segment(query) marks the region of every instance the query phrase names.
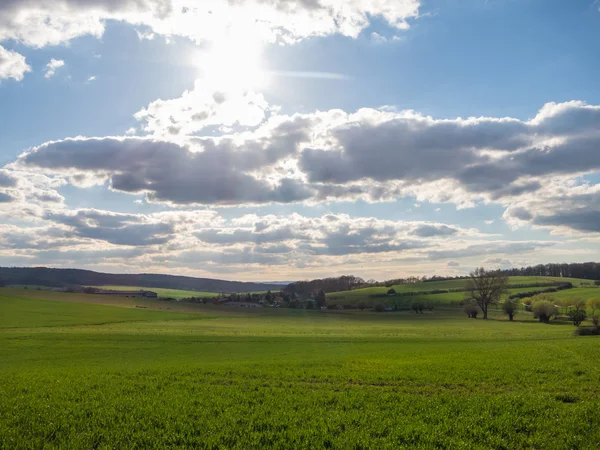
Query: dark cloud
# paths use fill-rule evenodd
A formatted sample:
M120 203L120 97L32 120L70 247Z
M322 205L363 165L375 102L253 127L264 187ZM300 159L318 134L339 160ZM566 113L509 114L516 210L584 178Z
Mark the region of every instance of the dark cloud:
M540 215L533 217L531 213L526 215L533 225L556 227L556 226L567 227L571 229L583 232L592 232L596 233L600 232L600 210L577 209L568 211L558 211L551 215ZM520 218L524 219L523 214Z
M538 249L555 245L555 242L536 242L490 242L483 244L474 244L466 247L455 249L427 251L427 258L431 260L451 259L484 255L493 254L516 254L529 253Z
M45 219L71 227L76 236L91 239L103 241L116 245L143 246L163 244L172 239L174 231L173 225L168 223L143 223L141 216L122 214L116 214L93 210L81 210L74 213L48 213Z
M174 143L150 139L132 138L119 139L113 138L78 139L48 143L23 156L20 161L28 166L60 171L73 170L91 172L97 176L109 178L112 189L132 193L146 192L150 200L171 202L179 204L255 204L276 202L281 203L300 202L313 196L311 190L297 181L284 178L274 185L245 172L276 161L281 156L293 150L294 137L277 135L266 146L251 146L243 149L235 148L228 142L217 145L206 139L202 141L205 151L194 152ZM280 148L276 143L279 138L284 141ZM261 153L266 153L260 158L252 157ZM285 145L293 145L291 150Z

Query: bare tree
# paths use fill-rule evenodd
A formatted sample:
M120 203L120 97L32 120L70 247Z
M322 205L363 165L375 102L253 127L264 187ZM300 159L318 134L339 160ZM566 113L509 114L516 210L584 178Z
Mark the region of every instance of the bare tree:
M475 302L479 307L483 313L483 319L488 319L488 309L490 304L497 303L506 290L508 283L508 277L499 271L487 271L483 268L479 268L469 274L470 278L467 283L466 298Z

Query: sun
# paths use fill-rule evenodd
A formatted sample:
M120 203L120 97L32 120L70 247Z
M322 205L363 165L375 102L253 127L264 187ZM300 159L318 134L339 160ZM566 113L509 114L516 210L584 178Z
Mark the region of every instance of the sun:
M249 90L259 89L265 86L265 74L261 67L262 49L262 43L247 36L234 36L230 35L212 44L208 50L199 54L196 63L202 73L203 78L211 85L228 91Z

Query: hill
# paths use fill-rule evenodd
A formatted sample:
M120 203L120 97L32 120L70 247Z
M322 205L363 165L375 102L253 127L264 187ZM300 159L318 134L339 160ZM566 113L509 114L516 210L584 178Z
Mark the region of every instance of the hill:
M402 299L409 303L417 297L423 300L429 300L439 304L451 304L461 301L464 297L463 290L467 280L463 279L396 285L389 287L379 286L331 293L327 294L328 303L333 303L347 305L353 305L359 302L363 302L369 305L377 303L396 303ZM560 283L572 283L574 287L593 286L591 280L573 278L540 276L510 276L508 294L537 290L546 286L550 286ZM385 295L392 287L400 296L385 297ZM422 293L422 295L401 297L411 292Z
M76 269L59 269L42 267L28 268L0 268L0 280L6 285L29 285L55 287L80 286L132 286L137 287L171 289L205 292L214 292L237 293L273 290L279 290L282 286L274 284L231 281L215 279L157 274L112 274Z

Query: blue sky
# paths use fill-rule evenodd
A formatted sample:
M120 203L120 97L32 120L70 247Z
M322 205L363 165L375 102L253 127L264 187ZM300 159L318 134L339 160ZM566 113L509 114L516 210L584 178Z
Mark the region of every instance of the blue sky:
M62 0L51 7L41 0L27 3L11 1L0 7L0 216L0 264L82 267L113 272L159 272L255 280L309 278L349 273L379 279L418 274L462 274L479 265L494 267L596 259L600 213L599 191L600 93L596 85L600 75L600 3L592 1L526 0L455 0L347 1L321 0L309 8L302 2L223 2Z

